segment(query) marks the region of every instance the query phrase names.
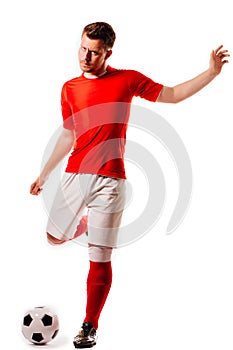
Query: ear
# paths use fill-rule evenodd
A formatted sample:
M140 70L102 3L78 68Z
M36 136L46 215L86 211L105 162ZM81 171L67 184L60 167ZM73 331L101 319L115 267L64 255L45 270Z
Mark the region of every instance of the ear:
M112 54L112 50L108 50L105 57L106 61Z

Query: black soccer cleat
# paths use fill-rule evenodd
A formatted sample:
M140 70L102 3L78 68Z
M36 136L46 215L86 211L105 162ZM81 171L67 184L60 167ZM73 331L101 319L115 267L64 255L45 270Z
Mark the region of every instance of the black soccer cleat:
M91 323L87 322L84 322L78 334L74 339L73 343L75 348L90 348L96 345L97 336L96 334L96 330Z

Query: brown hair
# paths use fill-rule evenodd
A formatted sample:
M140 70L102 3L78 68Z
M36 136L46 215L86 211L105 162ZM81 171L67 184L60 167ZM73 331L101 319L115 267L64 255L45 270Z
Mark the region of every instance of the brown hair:
M83 30L82 35L86 34L88 38L93 39L101 39L105 45L106 49L110 49L113 47L116 37L116 35L112 27L112 26L105 22L97 22L86 25Z

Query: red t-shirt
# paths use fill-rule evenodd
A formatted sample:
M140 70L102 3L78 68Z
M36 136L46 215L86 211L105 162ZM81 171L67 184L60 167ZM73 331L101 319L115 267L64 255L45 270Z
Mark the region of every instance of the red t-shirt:
M130 104L134 96L139 96L148 100L155 102L163 86L153 81L139 72L131 70L120 70L108 67L106 74L96 79L89 79L82 75L65 83L62 89L61 100L63 120L64 128L74 130L76 138L74 148L68 160L68 164L66 168L66 172L96 174L125 179L124 156L126 137L126 133L130 110Z

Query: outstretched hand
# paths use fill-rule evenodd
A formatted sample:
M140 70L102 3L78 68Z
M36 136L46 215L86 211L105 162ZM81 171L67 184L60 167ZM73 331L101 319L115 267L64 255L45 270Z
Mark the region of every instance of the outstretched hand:
M217 75L221 72L223 65L229 62L226 58L231 56L230 55L228 52L228 50L222 50L223 46L224 45L220 45L217 49L212 51L210 57L210 63L209 67L212 72L216 75Z

